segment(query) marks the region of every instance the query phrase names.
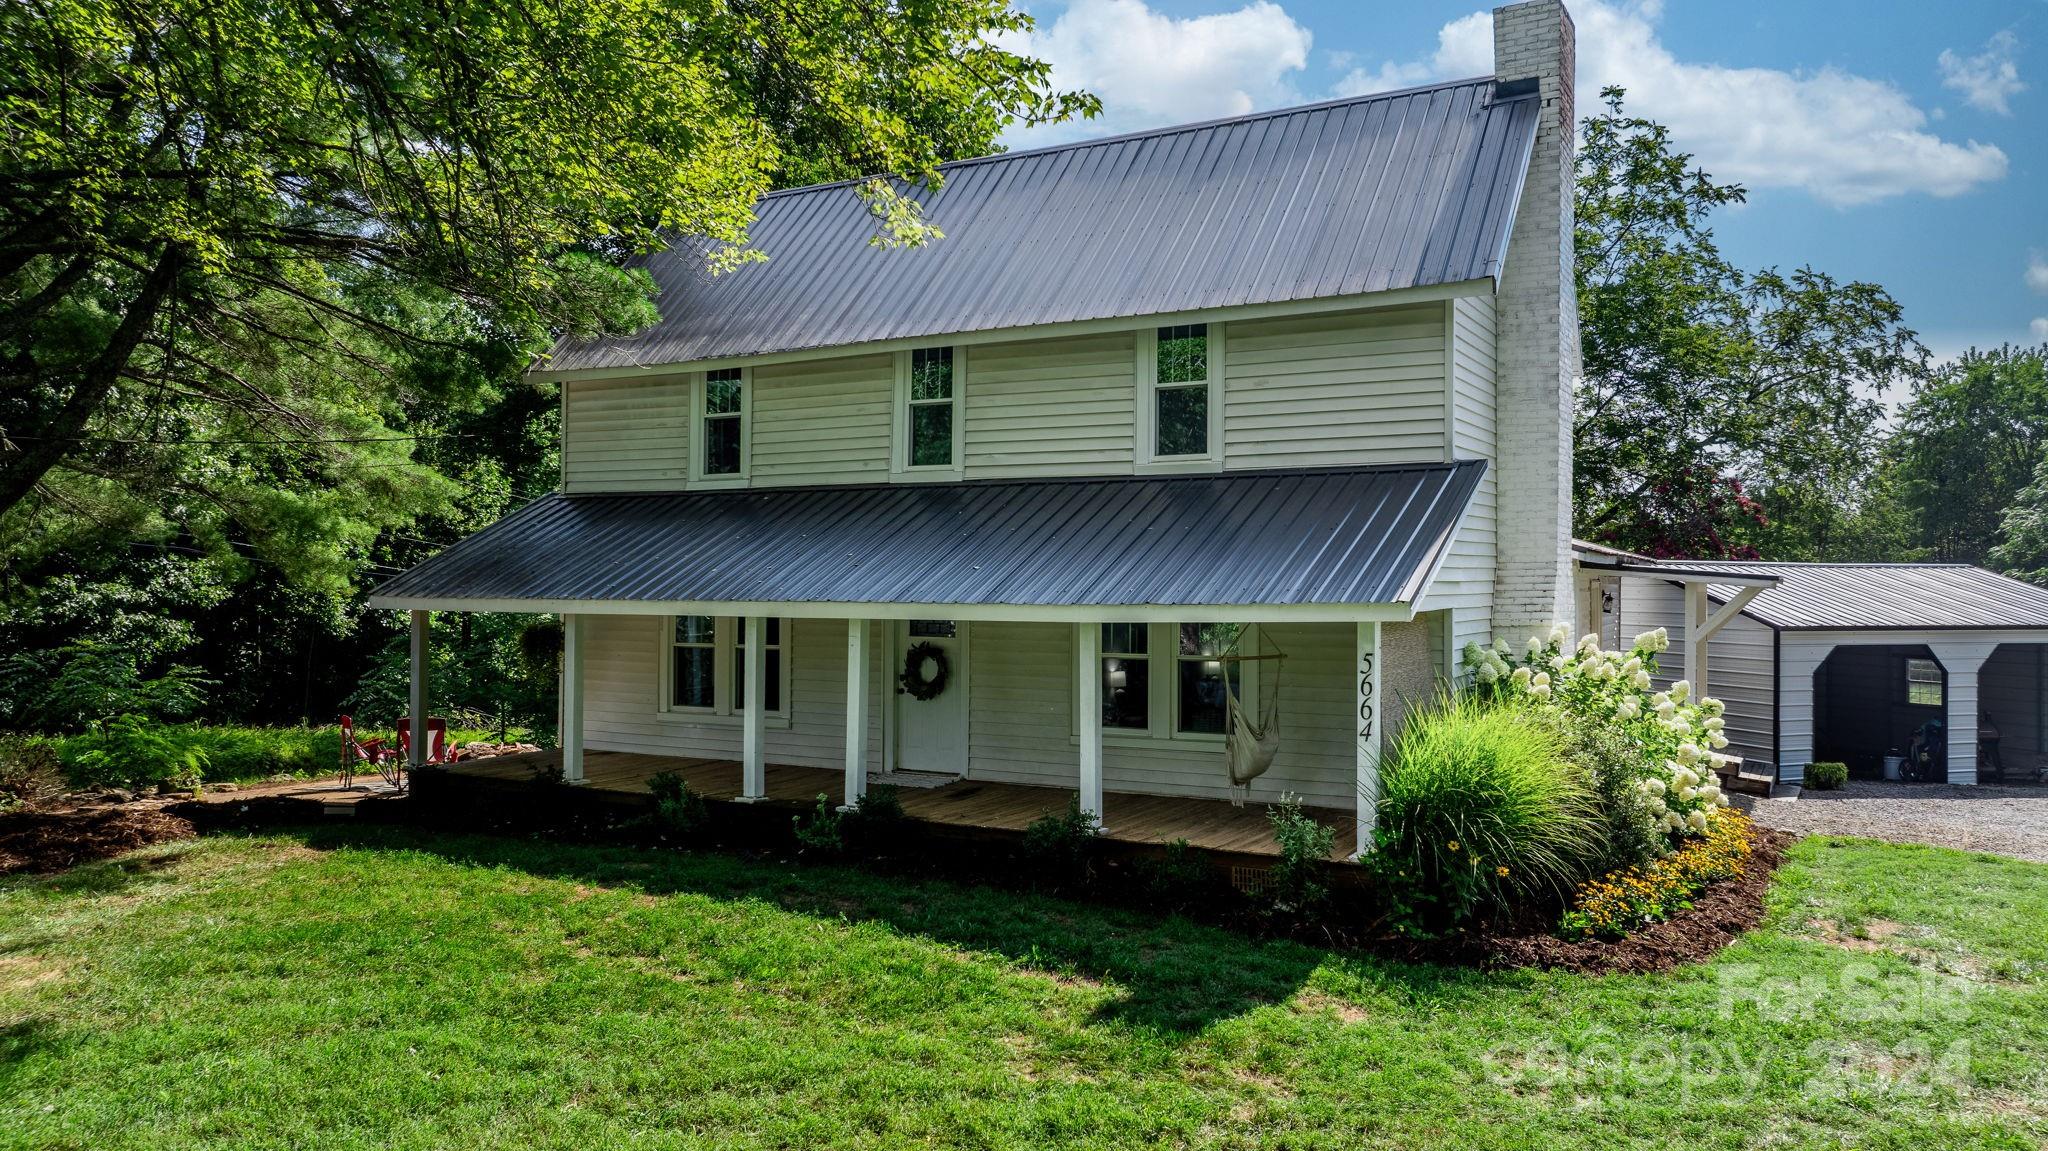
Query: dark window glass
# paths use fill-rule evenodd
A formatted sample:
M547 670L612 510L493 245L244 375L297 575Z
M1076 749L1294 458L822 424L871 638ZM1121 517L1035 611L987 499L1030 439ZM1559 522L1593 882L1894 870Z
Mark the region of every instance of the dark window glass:
M912 355L910 399L914 402L925 401L950 400L953 395L953 349L948 347L913 350Z
M1157 381L1161 385L1208 380L1207 335L1205 324L1193 324L1158 328Z
M742 408L742 396L743 378L741 369L723 369L706 373L706 415L739 414Z
M1242 691L1240 664L1216 659L1231 648L1243 626L1235 624L1185 624L1180 627L1178 662L1178 728L1182 732L1219 734L1225 732L1228 710L1225 676L1230 691Z
M706 455L704 471L706 475L735 475L741 471L741 419L737 416L707 417L705 429L705 447Z
M780 683L782 670L781 623L777 616L764 620L764 635L767 652L765 710L778 713L782 708ZM734 710L745 709L745 700L747 656L744 620L735 620L734 683Z
M715 620L708 616L683 616L676 618L674 626L672 676L670 705L674 707L711 709L715 704L714 685L715 659Z
M951 620L910 620L907 625L908 634L914 638L953 638L957 632L957 624Z
M953 405L949 401L940 403L914 404L910 406L910 465L915 466L946 466L952 463L953 434L952 429Z
M1149 728L1149 659L1144 657L1147 650L1147 624L1106 624L1101 626L1102 658L1102 705L1104 726L1143 731Z
M1162 388L1157 393L1155 456L1205 455L1209 450L1207 400L1209 388L1205 385Z

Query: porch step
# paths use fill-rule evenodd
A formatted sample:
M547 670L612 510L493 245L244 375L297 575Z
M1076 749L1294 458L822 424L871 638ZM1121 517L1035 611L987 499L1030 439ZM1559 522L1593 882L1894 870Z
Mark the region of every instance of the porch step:
M1775 772L1748 771L1737 768L1716 770L1722 789L1727 792L1769 797L1776 782Z

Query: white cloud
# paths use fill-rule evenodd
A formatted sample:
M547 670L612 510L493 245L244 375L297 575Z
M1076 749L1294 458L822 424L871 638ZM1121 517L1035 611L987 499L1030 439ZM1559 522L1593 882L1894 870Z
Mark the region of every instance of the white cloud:
M1103 115L1097 120L1010 132L1007 143L1028 146L1239 114L1301 101L1292 79L1307 63L1313 36L1272 0L1257 0L1233 11L1180 19L1156 12L1141 0L1073 0L1054 20L1025 35L1004 38L1004 47L1049 61L1055 86L1090 90L1103 100Z
M2038 251L2030 254L2029 261L2024 274L2025 282L2029 288L2038 293L2048 294L2048 256Z
M2027 89L2020 79L2016 59L2019 41L2011 30L1997 32L1988 40L1980 53L1964 57L1951 50L1942 51L1937 61L1943 86L1960 92L1968 104L1981 110L2010 116L2010 98Z
M1658 0L1584 0L1574 5L1578 50L1578 108L1592 110L1603 85L1618 84L1628 89L1628 109L1669 126L1676 142L1715 177L1754 189L1799 188L1832 205L1854 205L1906 194L1958 195L2006 175L2008 157L1992 143L1948 141L1926 130L1931 118L1898 86L1828 67L1810 73L1682 61L1661 43L1656 26L1662 10ZM1479 11L1444 26L1437 50L1428 60L1384 63L1376 73L1355 68L1339 91L1353 93L1490 71L1490 15Z
M2029 330L2033 338L2043 341L2048 341L2048 317L2037 317L2030 321Z

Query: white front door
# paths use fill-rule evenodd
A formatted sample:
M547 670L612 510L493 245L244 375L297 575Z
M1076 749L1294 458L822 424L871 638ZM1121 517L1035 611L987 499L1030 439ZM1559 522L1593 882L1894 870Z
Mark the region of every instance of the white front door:
M967 666L967 622L946 620L912 620L900 625L894 674L897 715L896 769L961 775L966 771L968 715ZM916 677L923 692L937 691L923 700L906 687L903 676L909 654L914 651L925 652ZM943 683L939 680L943 656Z

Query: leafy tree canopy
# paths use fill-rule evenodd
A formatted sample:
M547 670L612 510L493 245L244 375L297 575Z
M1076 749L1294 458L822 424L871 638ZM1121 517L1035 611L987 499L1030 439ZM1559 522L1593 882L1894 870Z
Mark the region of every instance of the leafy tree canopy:
M2040 518L2038 487L2031 499L2023 497L2048 455L2048 346L2024 348L2008 346L1985 352L1973 350L1942 366L1917 385L1903 409L1889 452L1890 471L1907 510L1908 540L1920 555L1939 560L1974 563L1994 562L2021 569L2048 566L2026 562L2027 545L2020 541L2003 561L1991 555L2002 535L2028 535L2028 525Z
M499 404L519 369L554 336L627 331L652 319L649 280L622 259L683 235L702 243L712 270L761 256L746 246L752 200L776 183L891 173L855 186L874 211L879 243L922 243L933 236L915 209L915 182L958 151L985 151L1005 124L1093 112L1092 97L1049 91L1045 64L998 48L996 38L1029 22L1003 0L579 0L437 4L408 0L29 0L0 7L0 551L17 588L66 565L65 553L88 543L145 537L231 565L260 561L303 587L343 595L382 534L491 480L430 462L492 452L462 422Z
M1624 113L1622 89L1608 88L1605 111L1585 120L1578 168L1576 262L1584 368L1575 429L1576 528L1583 536L1658 555L1722 556L1753 554L1780 514L1845 515L1832 501L1784 497L1856 490L1872 468L1880 435L1882 391L1922 371L1927 354L1903 323L1900 305L1877 284L1841 281L1811 268L1744 272L1721 255L1705 222L1715 209L1745 200L1741 186L1716 183L1673 146L1664 126ZM1810 551L1805 540L1785 540L1782 526L1775 551Z

